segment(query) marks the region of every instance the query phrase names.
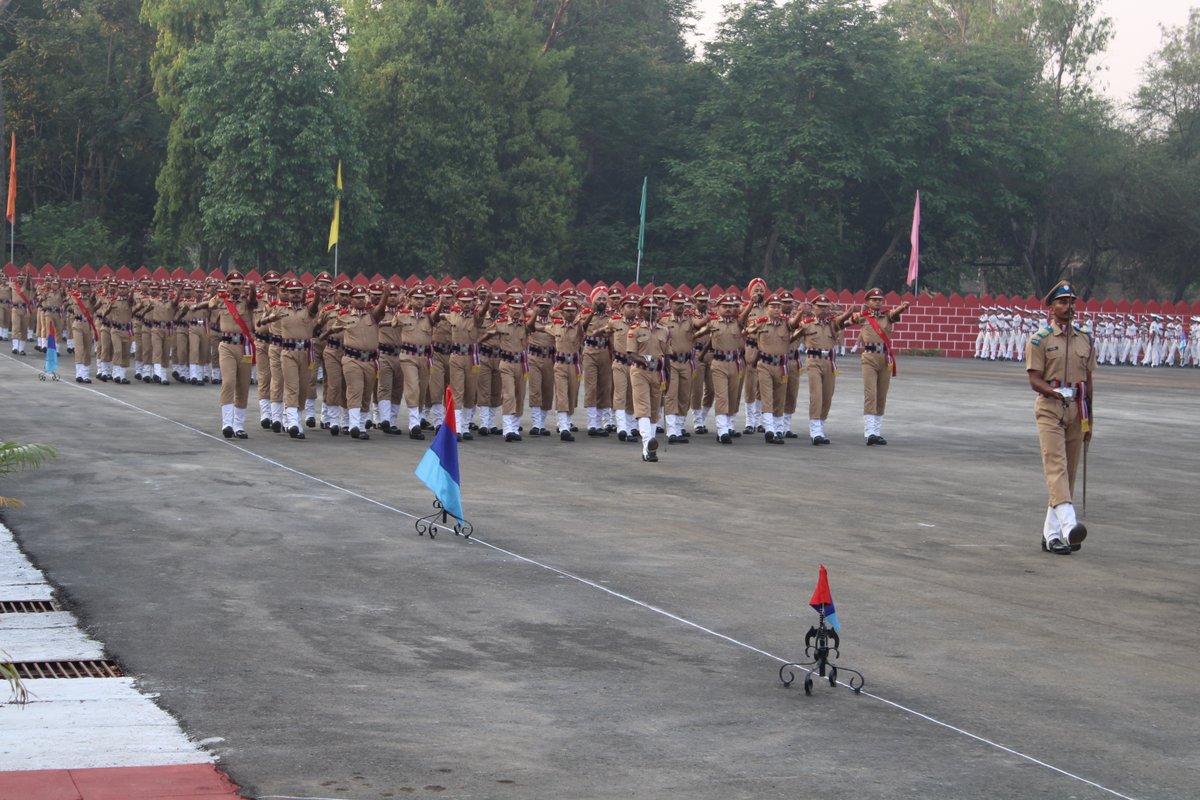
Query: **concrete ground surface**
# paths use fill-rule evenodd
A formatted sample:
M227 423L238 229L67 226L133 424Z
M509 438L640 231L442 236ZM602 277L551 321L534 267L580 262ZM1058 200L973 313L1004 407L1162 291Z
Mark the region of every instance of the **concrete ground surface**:
M198 740L221 740L210 748L247 795L264 798L880 798L1194 798L1200 795L1200 503L1197 369L1105 368L1098 372L1084 549L1071 557L1042 554L1038 545L1046 498L1027 382L1021 364L901 358L886 416L887 448L863 446L858 359L844 358L825 448L798 439L776 448L751 435L721 447L708 436L661 449L661 463L643 464L639 447L607 439L480 439L460 445L464 503L475 537L417 537L412 516L428 513L431 497L412 472L429 443L377 434L365 443L310 430L304 442L252 427L248 442L221 439L216 387L42 383L37 359L0 354L0 439L45 442L58 448L58 460L0 486L27 506L5 514L22 547L98 640ZM842 625L841 663L866 673L863 694L818 683L811 698L778 680L781 662L801 659L819 563L826 565Z

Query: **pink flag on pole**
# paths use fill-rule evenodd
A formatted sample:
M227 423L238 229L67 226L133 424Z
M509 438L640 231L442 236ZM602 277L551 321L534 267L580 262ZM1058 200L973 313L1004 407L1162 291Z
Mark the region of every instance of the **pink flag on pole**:
M920 203L919 189L916 194L910 238L911 249L908 270L907 281L907 285L912 286L917 279L918 275L919 247Z

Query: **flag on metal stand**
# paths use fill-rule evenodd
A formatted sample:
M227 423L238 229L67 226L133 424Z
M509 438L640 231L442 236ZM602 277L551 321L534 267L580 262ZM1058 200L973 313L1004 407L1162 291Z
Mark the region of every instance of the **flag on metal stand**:
M53 322L51 322L46 349L45 371L48 375L55 373L58 367L59 360L56 339L56 331Z
M444 510L462 523L466 522L463 512L457 448L457 435L452 388L447 385L445 396L445 418L430 447L416 468L415 474L434 494Z
M825 566L820 564L818 581L809 603L827 622L834 631L840 630L840 624L837 617L829 586L827 572Z

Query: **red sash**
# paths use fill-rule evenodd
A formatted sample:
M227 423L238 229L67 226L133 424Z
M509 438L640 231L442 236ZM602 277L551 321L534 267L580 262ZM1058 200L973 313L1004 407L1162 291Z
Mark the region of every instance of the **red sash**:
M223 299L227 309L241 330L243 337L243 356L249 356L251 365L256 363L256 350L253 338L246 323L242 318L237 309L235 304L228 299Z
M76 303L92 330L94 337L98 338L98 332L92 316L87 309L81 298L75 290L68 289L69 293Z
M891 367L891 373L893 377L897 374L897 368L890 338L882 329L876 320L873 315L867 315L866 319L875 332L882 339L885 349L886 361Z

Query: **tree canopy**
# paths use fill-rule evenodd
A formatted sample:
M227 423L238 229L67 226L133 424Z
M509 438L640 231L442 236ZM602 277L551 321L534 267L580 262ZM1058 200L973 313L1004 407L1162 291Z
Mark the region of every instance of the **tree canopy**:
M902 288L915 192L922 192L922 288L1039 293L1067 274L1087 293L1191 298L1200 291L1194 260L1200 232L1200 11L1164 34L1125 116L1093 88L1097 64L1113 33L1099 0L889 0L745 0L731 4L715 38L697 50L691 44L691 0L102 0L12 0L0 7L0 112L18 140L18 255L33 261L97 261L314 270L330 266L326 245L337 164L342 163L340 260L364 272L630 280L636 263L641 183L649 184L644 274L649 280L730 284L761 275L774 285Z

